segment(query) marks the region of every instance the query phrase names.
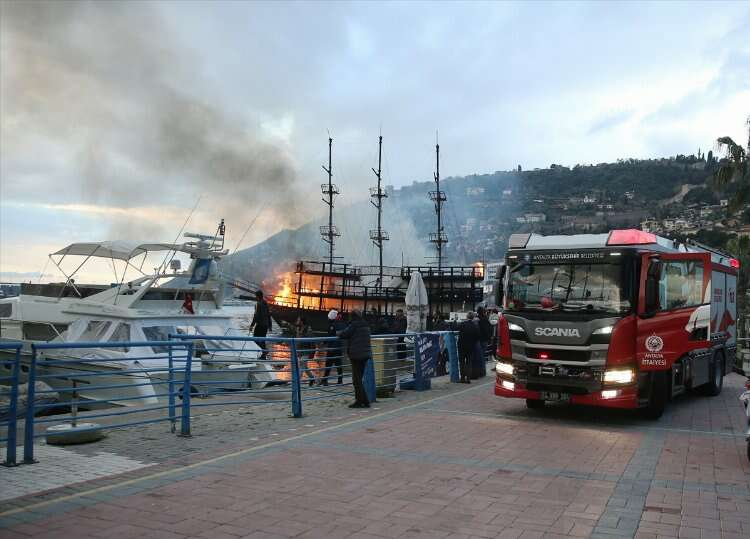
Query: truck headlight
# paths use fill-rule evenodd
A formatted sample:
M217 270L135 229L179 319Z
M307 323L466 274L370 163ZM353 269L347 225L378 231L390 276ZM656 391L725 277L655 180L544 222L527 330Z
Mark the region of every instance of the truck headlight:
M605 383L626 384L632 383L635 379L635 371L632 369L617 369L613 370L609 370L605 371L603 380Z
M513 376L515 370L513 365L509 363L500 362L496 362L496 372L498 372L509 375Z
M509 331L524 332L524 330L520 325L510 322L509 321L508 326Z
M611 334L613 330L613 326L611 325L609 326L602 327L597 329L592 332L593 335L609 335Z

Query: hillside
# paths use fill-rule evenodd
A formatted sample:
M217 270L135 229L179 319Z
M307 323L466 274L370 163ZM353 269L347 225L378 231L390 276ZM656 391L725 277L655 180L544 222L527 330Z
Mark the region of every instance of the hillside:
M527 171L498 171L488 174L446 178L441 184L448 197L444 215L445 230L450 242L446 249L447 263L469 264L481 259L492 260L503 256L509 234L520 231L534 231L542 233L565 233L600 232L615 227L639 227L643 221L654 222L672 216L679 216L690 208L716 203L715 194L705 187L713 163L690 155L656 160L622 160L615 163L566 167L553 164L550 168ZM428 181L390 190L385 205L384 223L392 238L386 245L385 263L392 265L427 263L432 253L427 237L435 228L434 208L427 195L434 187L434 182ZM318 233L320 221L308 224L296 230L285 230L252 247L239 252L229 258L230 270L259 283L283 269L289 269L294 260L301 258L320 258L326 251ZM367 200L336 209L335 221L343 235L337 245L337 255L349 262L369 264L376 262L376 250L368 238L368 230L375 226L375 212Z

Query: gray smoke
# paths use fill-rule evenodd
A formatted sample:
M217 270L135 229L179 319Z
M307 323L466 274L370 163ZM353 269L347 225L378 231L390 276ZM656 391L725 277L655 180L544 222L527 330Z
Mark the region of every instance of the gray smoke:
M274 142L237 111L224 109L221 104L201 96L195 55L173 41L156 4L143 2L27 1L2 3L0 96L4 197L23 201L33 194L36 203L95 204L125 208L165 205L190 208L200 194L204 196L201 209L235 223L235 231L248 223L261 205L266 206L281 226L296 226L310 216L291 194L298 192L295 166L283 142ZM121 216L111 218L115 230L129 232L128 236L154 232L152 223L146 230L136 229L137 220ZM40 151L47 153L44 162L54 167L43 168L37 160ZM180 223L168 222L163 230L173 232Z

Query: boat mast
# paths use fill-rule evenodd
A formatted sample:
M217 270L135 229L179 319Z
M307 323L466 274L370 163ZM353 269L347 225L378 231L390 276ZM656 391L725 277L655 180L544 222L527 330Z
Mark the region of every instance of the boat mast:
M435 209L437 217L437 229L435 233L431 233L429 241L435 245L437 249L438 273L440 273L442 268L443 249L443 245L448 242L447 236L444 232L444 228L442 224L442 206L447 200L445 192L440 190L439 151L439 144L436 137L436 171L434 174L434 179L436 183L436 190L429 193L430 198L435 204Z
M382 290L383 282L383 242L389 240L388 232L382 229L382 211L383 199L388 197L387 193L381 188L381 180L382 144L382 134L379 138L378 165L378 170L372 169L377 178L377 187L370 188L370 195L375 201L371 200L371 204L377 209L377 229L370 231L370 238L378 248L379 252L379 276L377 288Z
M333 224L333 219L334 197L340 193L338 187L332 183L332 145L333 139L329 136L328 168L323 164L323 169L328 173L328 183L321 185L322 194L328 199L323 198L323 202L328 205L328 226L320 226L320 233L324 241L329 244L329 271L333 272L334 250L335 238L341 236L337 229Z

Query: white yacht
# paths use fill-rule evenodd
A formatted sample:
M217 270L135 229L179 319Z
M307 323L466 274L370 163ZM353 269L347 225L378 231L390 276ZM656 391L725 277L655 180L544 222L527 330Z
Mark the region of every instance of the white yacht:
M232 324L232 315L223 310L225 281L218 272L217 261L228 252L223 249L223 225L216 236L185 234L188 241L182 244L113 242L74 243L50 255L50 259L67 278L66 282L49 284L24 284L18 297L0 300L0 340L20 340L25 344L22 359L22 378L26 378L31 344L42 342L124 342L168 340L170 334L217 336L237 334ZM167 393L169 353L166 347L110 347L43 350L38 357L39 373L60 376L43 380L55 389L69 388L75 381L79 397L85 399L110 400L124 406L155 403L161 394ZM279 371L267 362L257 362L262 351L254 342L199 339L194 341L191 375L193 391L204 392L262 387L280 382ZM123 262L126 268L111 285L80 285L73 279L86 263L98 258L111 260L116 271L115 259ZM164 263L150 275L141 271L147 256L155 252L165 253ZM83 256L83 262L68 276L61 267L63 258ZM180 262L173 256L179 253L189 254L191 261L187 271L180 271ZM75 377L73 373L95 370L106 374ZM141 273L138 278L126 282L127 271ZM176 369L173 379L178 382L183 380L182 369ZM45 365L46 361L69 359L70 363ZM106 386L111 388L86 391L86 385ZM157 373L136 371L164 367ZM174 366L184 365L184 353L180 360L175 359Z

